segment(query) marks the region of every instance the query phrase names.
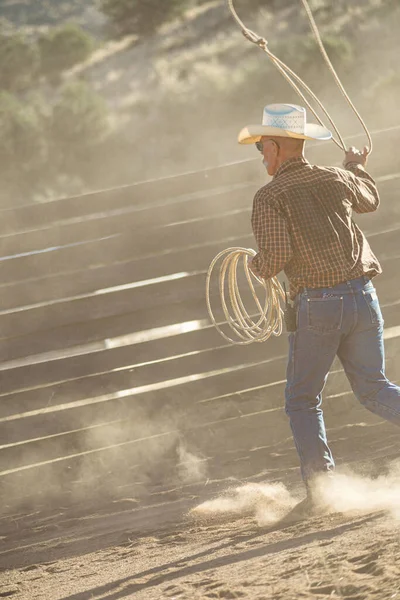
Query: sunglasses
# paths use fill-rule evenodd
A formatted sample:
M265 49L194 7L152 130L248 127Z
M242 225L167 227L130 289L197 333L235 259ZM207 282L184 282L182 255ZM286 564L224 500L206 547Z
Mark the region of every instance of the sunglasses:
M260 153L263 153L263 147L265 142L261 141L257 141L259 142L255 142L255 145L257 149ZM277 145L278 151L280 148L279 143L274 140L270 139L272 140L266 140L272 142Z

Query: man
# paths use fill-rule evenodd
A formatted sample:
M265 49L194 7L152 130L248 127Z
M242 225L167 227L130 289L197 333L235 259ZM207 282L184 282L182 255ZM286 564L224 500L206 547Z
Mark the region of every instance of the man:
M239 143L255 143L263 156L263 163L273 179L256 193L253 206L252 225L259 251L250 264L252 271L261 278L270 279L284 269L290 285L290 293L296 313L294 329L289 335L289 352L285 395L286 407L308 494L305 502L310 509L313 505L312 482L316 475L334 470L334 462L327 440L321 405L322 393L333 359L338 355L356 398L372 412L400 426L400 388L386 379L384 368L383 321L377 296L371 279L381 272L381 267L362 232L352 219L352 211L363 213L375 211L379 204L379 195L373 179L364 169L367 159L367 148L362 153L351 147L345 154L344 169L311 165L304 157L304 144L307 139L328 140L333 135L322 126L306 123L306 109L295 105L277 104L264 107L263 124L247 126L239 134Z

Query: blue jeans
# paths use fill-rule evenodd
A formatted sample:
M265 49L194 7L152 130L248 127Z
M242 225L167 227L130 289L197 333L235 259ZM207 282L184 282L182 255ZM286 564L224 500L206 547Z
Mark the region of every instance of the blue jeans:
M383 333L383 319L374 286L368 278L361 277L329 288L305 289L295 298L298 318L298 327L296 332L289 334L289 353L285 394L286 402L286 412L289 417L296 448L300 458L302 477L307 485L314 475L334 469L334 461L328 444L321 405L322 393L332 363L336 355L340 359L355 396L371 412L400 426L400 388L389 381L385 375Z

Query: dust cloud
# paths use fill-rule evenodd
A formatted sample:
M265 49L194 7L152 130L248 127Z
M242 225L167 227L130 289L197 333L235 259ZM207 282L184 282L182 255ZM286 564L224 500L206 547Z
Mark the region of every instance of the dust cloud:
M250 483L228 490L221 496L203 503L191 510L189 514L193 518L197 520L222 519L232 517L241 517L251 515L255 517L260 526L271 524L277 521L296 504L296 500L283 483L263 484Z
M368 477L353 473L349 470L335 473L334 477L323 477L316 481L316 491L322 505L334 512L350 513L354 511L361 512L386 511L394 518L400 519L400 461L394 461L388 468L387 472L375 478Z
M192 452L189 451L183 441L181 440L177 450L178 457L179 461L177 467L179 477L182 483L197 483L207 479L207 464L206 459L196 455Z
M195 445L184 437L182 430L187 422L184 418L178 420L177 415L169 416L170 407L153 411L148 407L129 408L129 419L121 406L115 414L116 419L109 423L93 422L91 426L82 429L76 428L80 416L74 415L74 411L64 411L63 422L68 434L53 437L52 445L47 439L47 457L41 447L42 439L37 438L37 442L23 444L15 467L2 472L1 484L7 488L7 496L2 508L4 512L15 511L26 506L38 507L60 502L64 505L79 503L83 500L96 503L99 497L111 500L127 494L138 501L159 488L167 489L179 489L187 485L198 484L207 479L207 459L196 451ZM15 452L19 450L17 446L11 449Z
M315 482L314 488L318 504L316 515L333 513L352 514L359 514L380 511L386 511L388 515L396 520L400 520L400 461L392 462L387 473L374 478L354 473L347 468L342 472L338 471L332 476L321 476ZM220 496L199 505L190 511L189 516L197 521L222 520L250 516L254 518L259 526L273 525L286 516L301 499L282 483L261 484L249 483L229 490Z
M196 454L195 449L189 447L182 434L176 427L177 423L161 414L156 418L138 413L138 417L134 423L123 421L93 430L86 436L86 445L93 448L107 445L107 450L85 458L79 470L79 482L86 488L89 482L98 486L105 481L111 496L118 496L124 488L129 488L137 499L147 496L150 489L154 490L159 486L170 489L201 482L207 478L207 462L205 458Z

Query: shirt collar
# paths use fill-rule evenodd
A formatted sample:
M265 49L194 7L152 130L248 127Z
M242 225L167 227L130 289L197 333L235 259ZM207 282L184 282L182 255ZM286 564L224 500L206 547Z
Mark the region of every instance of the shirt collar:
M293 157L295 158L290 158L283 162L278 169L273 177L274 179L278 177L285 172L304 165L308 165L310 163L303 157Z

